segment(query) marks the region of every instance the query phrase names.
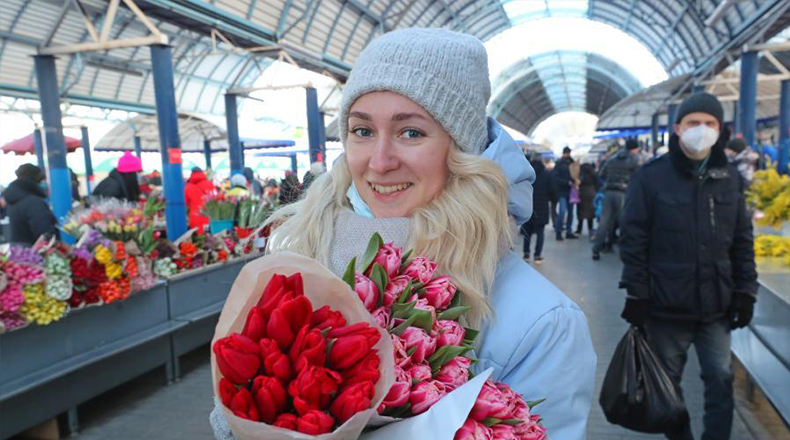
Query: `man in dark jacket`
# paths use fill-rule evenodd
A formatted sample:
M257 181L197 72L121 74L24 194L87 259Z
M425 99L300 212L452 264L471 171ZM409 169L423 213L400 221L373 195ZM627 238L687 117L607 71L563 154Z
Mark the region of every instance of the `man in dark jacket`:
M569 167L573 160L571 157L571 149L566 146L563 150L563 157L556 162L552 175L556 193L559 212L554 224L557 241L563 241L562 235L563 229L566 231L566 238L571 239L579 238L572 233L572 210L569 204L570 190L573 183Z
M535 171L535 181L533 184L533 214L529 221L521 226L521 232L524 237L524 241L523 252L525 260L529 260L530 256L531 242L531 236L536 234L536 242L534 254L534 262L540 264L543 260L541 255L544 242L544 230L549 221L549 215L550 203L557 202L556 192L549 173L545 171L545 167L541 159L540 158L529 161Z
M729 440L733 416L733 376L730 349L732 329L747 326L752 317L757 288L752 229L742 192L742 181L736 168L727 161L721 132L723 109L717 98L704 92L688 97L679 108L675 128L676 134L669 141L669 153L645 165L633 175L627 194L621 224L620 252L624 266L620 287L627 289L626 305L622 315L630 323L644 328L652 347L663 362L675 384L679 386L689 347L694 344L699 358L705 390L704 440ZM668 439L693 440L689 426L679 432L666 433Z
M47 194L45 188L41 185L44 180L44 174L40 168L31 164L24 164L16 170L17 179L12 182L2 195L8 205L7 211L10 223L10 242L31 245L42 235L46 234L57 235L57 221L46 201Z
M625 149L620 151L604 163L598 177L604 180L604 196L600 226L596 234L592 250L592 260L599 260L601 251L607 238L612 235L623 206L625 195L631 176L638 166L638 141L629 138L626 142Z

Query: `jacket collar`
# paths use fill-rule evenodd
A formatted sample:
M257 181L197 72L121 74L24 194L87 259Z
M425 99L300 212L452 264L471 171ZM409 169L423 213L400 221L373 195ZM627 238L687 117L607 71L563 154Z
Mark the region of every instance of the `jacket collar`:
M715 179L721 179L729 177L729 172L727 168L728 160L724 150L724 141L721 136L711 149L711 153L706 172L706 176ZM682 150L679 143L679 138L677 134L673 134L670 139L669 144L669 151L671 162L676 169L682 173L694 176L698 176L697 166Z

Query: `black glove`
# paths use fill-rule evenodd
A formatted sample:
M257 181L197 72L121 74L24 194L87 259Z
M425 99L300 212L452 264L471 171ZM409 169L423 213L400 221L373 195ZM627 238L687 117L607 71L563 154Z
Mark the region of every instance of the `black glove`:
M731 329L736 329L745 327L752 321L754 310L754 305L756 298L750 294L742 292L735 292L732 301L729 312L730 318L730 325Z
M625 307L621 315L622 318L634 326L640 327L644 325L648 317L650 304L650 300L631 298L626 299Z

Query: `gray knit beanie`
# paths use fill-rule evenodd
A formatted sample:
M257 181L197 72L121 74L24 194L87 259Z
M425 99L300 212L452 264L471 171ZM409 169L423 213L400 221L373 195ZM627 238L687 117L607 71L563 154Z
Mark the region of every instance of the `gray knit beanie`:
M408 28L387 33L370 43L358 57L344 89L339 118L341 140L345 144L348 134L348 112L353 103L364 94L376 91L392 91L407 97L421 106L442 125L462 151L473 154L480 154L488 143L486 109L491 94L486 50L481 41L470 35L439 28Z

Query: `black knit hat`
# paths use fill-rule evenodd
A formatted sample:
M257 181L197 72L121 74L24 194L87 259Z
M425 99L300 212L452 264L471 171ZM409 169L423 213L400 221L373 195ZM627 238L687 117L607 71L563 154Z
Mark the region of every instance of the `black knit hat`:
M697 112L707 113L718 119L720 125L723 125L724 113L723 108L717 97L711 94L703 92L690 95L681 104L677 114L675 123L679 124L686 115Z
M23 164L14 172L18 178L32 180L36 182L40 182L44 180L45 177L43 172L38 166L31 164Z
M563 149L563 154L568 154L572 151L570 147L566 146Z
M625 143L625 146L626 150L633 150L639 148L639 145L637 140L633 139L627 139Z

